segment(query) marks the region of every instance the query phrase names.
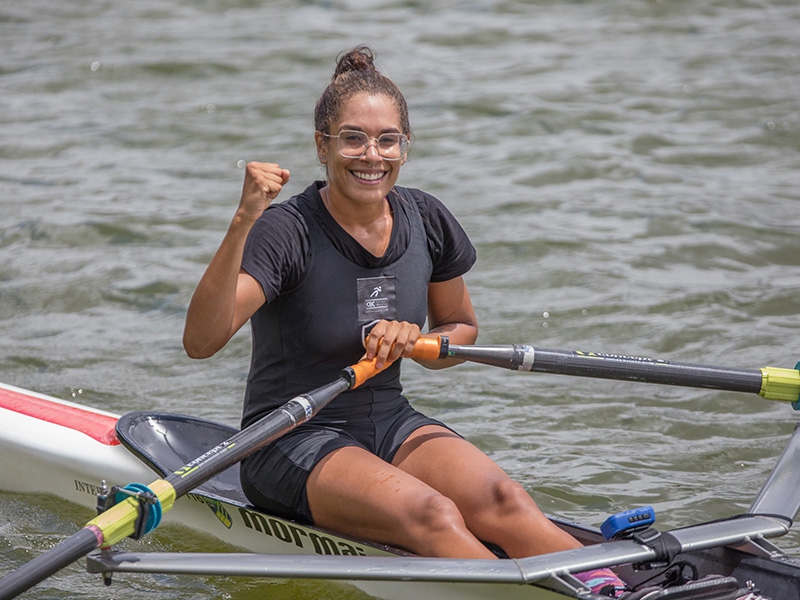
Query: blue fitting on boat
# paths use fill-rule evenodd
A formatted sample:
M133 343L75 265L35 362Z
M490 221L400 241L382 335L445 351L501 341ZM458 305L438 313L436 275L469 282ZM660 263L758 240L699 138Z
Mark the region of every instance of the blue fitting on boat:
M791 403L794 410L800 410L800 397L798 400L794 401ZM795 366L795 370L796 370L800 371L800 360Z
M606 540L619 539L623 537L629 537L635 533L642 531L648 528L655 522L656 518L655 512L652 506L645 506L638 508L631 509L610 516L603 522L600 528L603 535Z
M115 496L115 503L119 503L130 497L134 498L139 503L139 515L136 522L134 534L130 537L137 539L153 530L160 524L163 514L161 503L156 494L147 486L139 483L131 483L118 490Z

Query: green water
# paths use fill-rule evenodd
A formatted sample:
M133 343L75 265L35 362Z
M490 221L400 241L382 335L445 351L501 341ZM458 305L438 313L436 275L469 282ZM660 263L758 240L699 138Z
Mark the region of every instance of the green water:
M382 68L407 94L416 139L399 183L435 192L457 215L478 247L479 261L467 279L481 326L481 342L599 351L735 367L792 366L800 359L800 60L800 7L791 2L653 1L551 2L452 0L448 2L254 1L131 2L91 0L66 3L4 0L0 13L0 381L117 412L139 409L170 410L237 424L251 345L245 330L216 358L197 363L184 357L180 344L185 307L237 204L245 160L278 161L293 172L285 199L322 174L313 153L311 112L340 52L362 41L374 45ZM642 504L654 505L665 528L746 511L798 419L789 406L731 393L516 373L472 365L432 373L411 364L404 366L406 390L419 408L453 426L497 460L547 511L596 526L611 512ZM109 589L77 565L25 596L34 600L137 598L147 591L168 599L363 598L359 592L333 584L123 576ZM0 574L22 564L81 526L91 516L48 499L0 494ZM206 549L216 542L168 529L140 544L155 549ZM795 531L779 542L789 550L800 549Z

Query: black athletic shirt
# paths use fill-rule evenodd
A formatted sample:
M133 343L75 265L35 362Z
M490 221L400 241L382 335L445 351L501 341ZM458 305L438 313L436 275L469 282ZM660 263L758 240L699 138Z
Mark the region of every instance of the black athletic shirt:
M363 351L361 326L377 318L392 318L425 324L428 282L448 281L467 272L477 259L475 250L461 226L439 200L419 190L395 187L388 197L393 214L393 228L387 252L380 258L369 253L331 217L318 192L325 182L315 182L300 194L268 208L254 226L246 242L242 267L261 284L267 301L252 317L253 352L245 399L243 427L294 396L334 380L341 368L358 360ZM374 410L373 403L389 402L401 394L399 361L360 388L345 393L325 409L329 416L339 411Z

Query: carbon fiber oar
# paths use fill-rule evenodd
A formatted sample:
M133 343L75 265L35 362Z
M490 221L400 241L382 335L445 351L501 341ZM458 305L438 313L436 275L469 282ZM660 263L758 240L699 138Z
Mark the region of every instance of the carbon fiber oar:
M374 360L360 362L344 369L335 381L294 398L261 419L177 470L165 478L156 480L148 486L132 484L126 488L127 497L90 521L79 531L0 580L0 600L10 600L97 548L110 546L130 536L144 535L159 525L162 513L171 509L176 499L257 450L285 434L296 426L308 420L343 391L357 387L379 371L375 369Z
M789 401L797 404L800 400L800 363L793 369L766 367L759 369L741 369L675 362L634 356L538 348L526 345L450 345L447 336L437 338L419 338L411 358L427 359L452 358L515 370L669 385L755 393L767 399Z

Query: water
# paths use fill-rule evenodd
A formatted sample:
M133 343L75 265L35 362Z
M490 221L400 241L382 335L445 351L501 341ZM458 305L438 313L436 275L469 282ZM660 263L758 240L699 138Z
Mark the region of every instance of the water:
M119 412L142 408L184 412L236 424L249 357L249 333L243 330L217 357L200 363L184 357L180 344L185 307L234 210L243 177L242 160L272 160L293 171L284 198L321 175L313 153L311 112L340 52L364 41L376 47L380 66L407 94L416 138L400 183L434 192L456 213L478 247L479 261L467 279L481 325L481 341L630 354L735 367L793 366L800 357L800 54L800 7L792 2L743 1L538 2L474 0L373 2L227 1L160 2L3 0L0 6L0 381ZM610 512L653 503L665 528L746 511L797 420L789 406L738 394L508 372L474 365L433 373L411 364L405 368L407 390L419 408L450 423L494 458L549 512L596 525ZM175 600L202 598L364 598L359 592L333 584L124 576L108 589L76 565L25 596L34 599L140 597L144 591ZM0 494L0 573L21 564L75 530L91 516L48 499ZM148 549L203 550L216 543L185 532L165 531L137 545ZM786 550L800 552L800 536L795 532L779 541Z

